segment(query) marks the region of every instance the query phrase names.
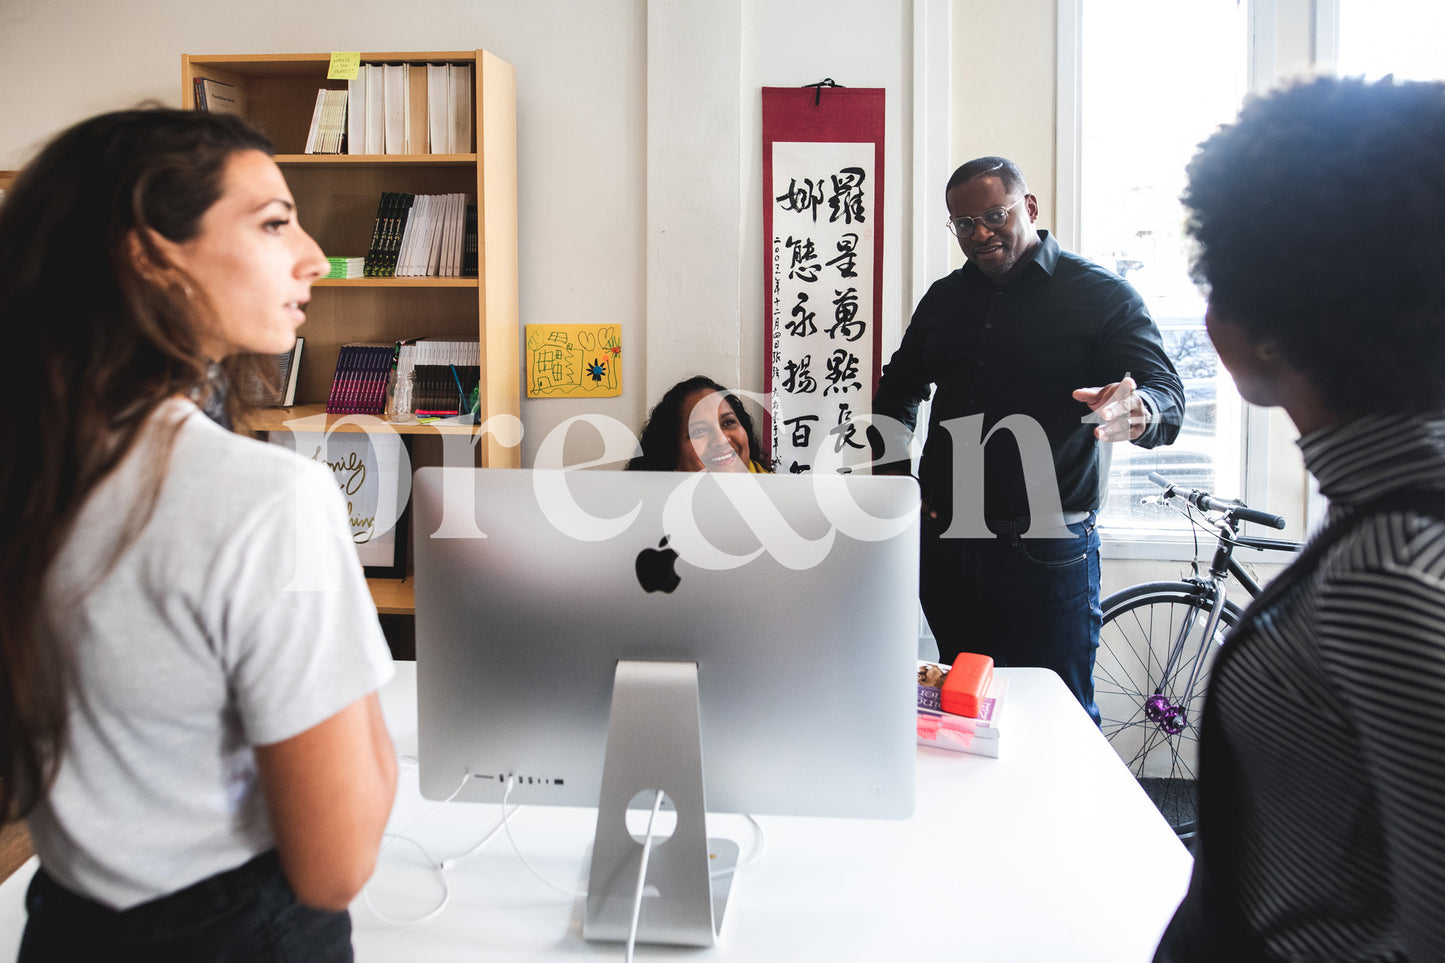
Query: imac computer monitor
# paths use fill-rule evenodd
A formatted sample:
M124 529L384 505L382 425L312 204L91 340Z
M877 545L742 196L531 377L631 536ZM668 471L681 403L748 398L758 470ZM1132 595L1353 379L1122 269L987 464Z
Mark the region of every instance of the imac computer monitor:
M913 479L859 475L784 475L446 468L419 468L413 486L420 784L427 798L520 803L599 807L587 925L589 938L622 938L592 912L602 882L628 870L598 866L603 857L628 864L631 837L620 834L610 855L611 796L662 789L677 812L677 837L705 811L903 819L912 813L916 735L918 492ZM693 942L663 927L652 929L656 942Z

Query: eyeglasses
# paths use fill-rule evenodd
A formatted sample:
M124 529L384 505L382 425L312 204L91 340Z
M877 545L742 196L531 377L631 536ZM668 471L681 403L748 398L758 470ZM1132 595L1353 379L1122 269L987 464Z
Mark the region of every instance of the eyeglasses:
M963 216L949 219L947 223L951 233L960 238L971 237L977 223L981 223L990 230L995 230L1006 223L1010 211L1022 201L1026 195L1022 195L1008 206L993 207L973 217Z

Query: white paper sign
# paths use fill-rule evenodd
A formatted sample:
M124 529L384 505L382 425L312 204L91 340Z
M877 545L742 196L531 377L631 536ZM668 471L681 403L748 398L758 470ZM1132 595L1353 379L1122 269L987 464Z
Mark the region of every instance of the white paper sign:
M874 331L879 319L874 317L874 143L776 142L772 146L773 210L771 320L771 400L773 465L776 471L850 471L870 460L864 424L855 420L871 411Z
M304 457L328 465L346 501L353 539L363 566L393 566L397 550L395 525L405 506L408 492L401 487L403 445L399 435L385 433L341 432L273 431L268 434L271 441L296 451Z

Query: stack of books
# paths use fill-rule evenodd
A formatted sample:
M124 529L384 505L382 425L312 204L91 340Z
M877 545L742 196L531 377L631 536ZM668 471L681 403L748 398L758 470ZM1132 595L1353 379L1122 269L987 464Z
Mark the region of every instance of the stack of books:
M480 380L479 341L445 341L421 339L397 344L397 382L409 382L411 389L411 412L418 417L452 416L461 413Z
M347 128L346 122L348 91L343 89L322 89L318 91L304 154L342 154Z
M917 742L921 745L997 758L999 754L1000 734L1000 719L1007 694L1007 680L995 673L980 703L976 717L944 712L941 706L941 689L950 667L939 663L920 661L918 665Z
M410 209L410 215L405 226L394 272L394 276L422 276L461 277L465 242L466 214L469 198L467 194L455 193L440 195L417 195Z
M384 191L381 196L372 236L364 262L364 277L387 277L394 276L401 240L415 195L404 192Z
M326 407L328 413L354 413L380 415L385 411L388 382L392 369L394 345L354 343L342 345L339 350L337 363Z
M364 257L335 257L327 256L330 267L326 279L342 279L359 278L364 276Z
M364 263L364 277L425 276L450 277L475 277L477 269L476 252L476 208L467 194L417 195L405 192L382 192L372 237Z
M348 153L365 154L473 153L472 64L361 64L357 77L349 81Z
M290 407L294 403L301 356L305 340L298 336L292 350L272 356L270 364L248 372L242 392L250 403L263 406L279 407Z
M235 85L204 77L195 77L194 83L195 108L202 111L244 115L245 111L243 101L242 92Z

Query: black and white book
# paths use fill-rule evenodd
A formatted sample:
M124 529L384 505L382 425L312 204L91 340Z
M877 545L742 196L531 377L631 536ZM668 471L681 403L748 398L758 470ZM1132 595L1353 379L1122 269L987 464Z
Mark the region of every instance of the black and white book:
M234 85L206 77L196 77L194 81L196 108L205 112L244 114L241 90Z
M298 336L292 350L272 356L270 366L263 361L246 379L245 396L250 403L270 407L289 407L294 404L301 357L305 339Z

